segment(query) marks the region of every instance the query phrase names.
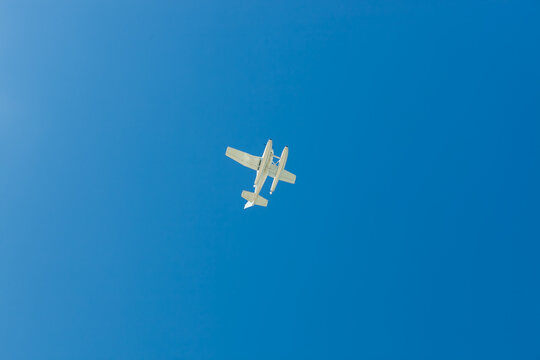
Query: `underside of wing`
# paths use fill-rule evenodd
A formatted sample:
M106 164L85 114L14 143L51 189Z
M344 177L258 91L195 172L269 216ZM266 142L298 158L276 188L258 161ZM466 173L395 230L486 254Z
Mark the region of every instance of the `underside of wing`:
M251 155L245 152L229 147L227 147L226 156L227 156L241 164L247 167L257 171L259 167L260 161L261 158L257 156Z
M296 179L296 175L291 173L286 170L282 170L281 175L280 173L279 181L283 181L289 183L294 184Z
M291 173L284 169L280 172L279 181L283 181L289 183L294 184L296 179L296 175ZM270 164L269 169L269 173L267 174L273 178L276 176L278 168L279 167L274 164Z

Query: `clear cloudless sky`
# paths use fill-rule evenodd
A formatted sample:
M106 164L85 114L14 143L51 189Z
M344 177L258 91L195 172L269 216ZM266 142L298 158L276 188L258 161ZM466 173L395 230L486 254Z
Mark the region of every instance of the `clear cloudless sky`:
M0 359L538 359L540 355L540 2L532 1L53 1L0 1ZM269 207L244 210L240 191L252 189L255 173L224 156L228 145L260 156L267 140L272 137L276 154L289 145L287 168L298 176L295 185L280 183L274 195L268 195L269 181L261 194L269 199Z

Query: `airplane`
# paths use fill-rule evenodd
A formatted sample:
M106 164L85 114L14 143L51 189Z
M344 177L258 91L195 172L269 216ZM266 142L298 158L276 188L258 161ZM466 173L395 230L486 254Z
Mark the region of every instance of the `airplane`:
M297 176L284 169L288 155L288 147L285 146L280 157L275 156L272 147L272 141L270 138L266 145L262 157L255 156L227 146L226 152L226 156L251 169L257 171L253 187L255 188L255 192L242 191L241 197L248 201L243 208L246 209L255 205L266 207L268 203L268 200L259 195L260 192L268 176L270 176L274 179L271 186L270 194L273 193L279 181L283 181L289 183L294 184ZM278 159L277 163L272 162L274 158Z

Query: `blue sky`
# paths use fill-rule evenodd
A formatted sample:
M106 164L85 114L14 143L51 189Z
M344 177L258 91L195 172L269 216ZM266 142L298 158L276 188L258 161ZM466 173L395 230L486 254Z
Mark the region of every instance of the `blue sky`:
M5 1L0 4L0 359L537 359L540 355L539 225L540 181L540 7L537 1L444 2L408 1L143 2L139 1ZM287 168L298 176L294 185L280 183L272 196L264 189L269 207L244 210L240 191L251 188L255 174L224 156L227 145L259 155L270 137L278 154L286 144L290 147Z

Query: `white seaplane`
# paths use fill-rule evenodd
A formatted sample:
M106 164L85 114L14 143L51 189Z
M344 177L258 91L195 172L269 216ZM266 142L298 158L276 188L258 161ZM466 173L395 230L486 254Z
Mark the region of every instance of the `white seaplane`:
M285 146L280 157L275 156L272 147L272 140L270 139L267 143L263 153L262 157L255 156L230 147L226 148L226 156L251 169L257 171L254 186L255 192L242 191L241 197L247 200L244 209L257 205L267 207L268 200L259 195L260 192L268 176L274 177L269 194L273 193L277 185L278 181L283 181L289 183L294 184L297 176L284 169L288 155L288 147ZM274 158L278 159L277 163L272 162Z

